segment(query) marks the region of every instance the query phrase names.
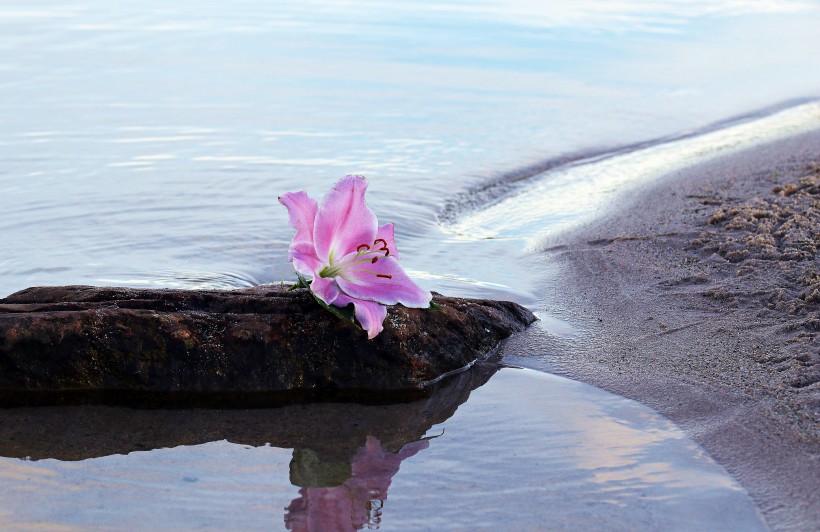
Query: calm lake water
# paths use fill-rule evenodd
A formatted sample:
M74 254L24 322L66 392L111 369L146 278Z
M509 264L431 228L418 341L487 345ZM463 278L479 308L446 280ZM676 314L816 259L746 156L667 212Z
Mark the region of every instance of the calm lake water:
M306 405L271 410L156 412L98 407L19 409L0 411L2 438L0 464L0 527L17 528L61 524L67 527L142 530L171 529L312 530L325 531L361 528L392 530L537 530L541 529L674 530L765 530L750 499L732 479L674 425L644 406L574 381L529 370L506 368L493 375L491 367L476 367L445 384L427 401L385 406Z
M538 291L549 276L530 255L547 236L594 215L631 185L670 169L764 139L820 125L820 112L811 99L820 95L820 8L816 2L718 1L532 2L526 0L461 2L197 1L121 3L4 0L0 13L0 297L32 285L83 284L226 289L293 278L285 253L292 234L277 195L302 188L319 197L340 177L353 172L370 177L369 203L382 221L394 221L405 267L426 287L451 295L514 299L538 312L550 334L581 333L538 306ZM37 462L23 462L24 449L3 454L0 523L116 527L137 522L175 527L298 527L311 508L365 489L390 490L390 502L377 496L356 507L354 524L388 529L499 528L562 528L606 522L610 528L753 528L758 516L736 484L664 419L633 403L555 377L509 369L499 372L453 415L388 444L376 434L356 433L356 447L340 443L328 467L312 447L270 442L270 434L236 437L236 422L220 418L226 429L211 434L207 416L189 428L207 439L162 438L137 448L97 445L99 454L68 456L44 448ZM30 414L49 439L72 416L106 416L105 428L139 414L41 410ZM533 176L488 198L464 194L482 184L508 176ZM177 425L191 413L147 414L149 426ZM116 431L101 431L95 439L110 444ZM375 471L375 487L355 482ZM317 437L316 427L305 426L301 438ZM709 125L750 114L749 120ZM760 112L776 104L781 113ZM116 512L110 501L126 501Z
M559 156L665 137L790 99L820 94L819 46L820 9L816 2L606 2L529 2L525 0L461 2L203 1L116 3L97 1L5 1L0 4L0 199L0 296L33 285L72 283L232 288L293 277L284 254L291 235L278 194L305 188L318 197L345 173L361 173L371 178L370 204L383 219L395 222L406 266L426 275L430 288L468 296L485 292L482 283L495 283L515 259L494 265L461 251L459 239L448 253L427 253L430 243L442 240L437 215L454 194L501 174Z

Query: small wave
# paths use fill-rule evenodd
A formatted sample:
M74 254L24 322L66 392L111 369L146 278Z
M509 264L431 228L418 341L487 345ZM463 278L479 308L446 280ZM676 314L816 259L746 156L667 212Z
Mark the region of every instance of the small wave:
M781 106L723 121L695 131L616 149L559 158L503 175L497 179L455 197L439 215L443 230L459 239L512 239L523 240L527 249L532 249L549 234L555 234L597 216L622 193L680 168L763 143L820 127L820 100L809 100L793 106Z
M212 272L193 270L173 270L154 273L138 274L131 273L123 274L110 278L102 278L95 280L101 283L112 284L118 286L164 288L201 289L226 289L245 288L255 286L261 283L253 276L245 272Z

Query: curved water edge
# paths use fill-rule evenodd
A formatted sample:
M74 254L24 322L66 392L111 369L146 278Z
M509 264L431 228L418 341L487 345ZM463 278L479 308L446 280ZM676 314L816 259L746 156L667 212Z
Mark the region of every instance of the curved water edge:
M550 171L569 166L586 164L655 147L660 145L678 142L759 120L787 111L791 114L792 108L804 108L818 102L818 98L800 98L786 101L760 109L717 121L711 124L688 131L626 145L585 150L561 155L520 168L506 171L472 186L447 198L438 215L440 223L447 225L457 224L461 216L469 216L472 211L480 210L509 196L526 193L531 181L538 179ZM790 122L796 131L800 129L799 121L793 116L788 116L777 125ZM773 131L773 140L780 134L789 133L789 129Z
M443 230L457 238L469 240L519 240L525 251L535 251L542 247L544 239L558 235L602 215L608 207L617 206L617 199L640 186L683 168L767 142L820 128L820 101L812 100L791 106L775 107L773 111L755 113L710 126L696 132L571 159L561 164L544 163L545 170L532 173L526 170L520 175L513 173L491 182L470 200L455 200L472 207L459 215L457 208L449 205L443 211Z
M457 293L469 297L490 297L510 299L539 311L540 292L551 277L550 264L530 259L528 255L552 244L559 244L561 235L618 207L618 200L636 189L681 169L730 153L820 127L820 100L752 113L708 127L701 133L683 135L607 152L562 164L543 163L550 168L544 172L532 174L527 170L489 181L468 199L456 196L457 207L442 207L440 224L429 232L423 242L409 241L409 256L422 255L426 258L427 268L409 268L412 274L436 290L445 293Z
M423 402L382 406L302 405L273 410L235 411L145 411L99 407L64 409L17 409L2 411L4 437L0 455L18 457L27 444L38 448L30 458L0 458L1 526L98 526L117 529L125 522L143 528L220 528L269 529L286 525L289 529L369 526L395 530L444 529L495 529L512 524L521 529L571 529L605 523L609 529L720 530L765 530L755 506L733 479L669 421L644 406L578 382L530 370L481 364L449 381L443 390Z

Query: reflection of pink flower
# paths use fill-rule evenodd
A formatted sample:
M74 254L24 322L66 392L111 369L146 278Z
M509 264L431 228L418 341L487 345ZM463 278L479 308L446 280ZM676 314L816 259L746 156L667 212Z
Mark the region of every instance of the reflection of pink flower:
M356 317L371 339L381 332L387 311L384 305L402 304L408 307L429 308L432 294L422 289L409 278L399 263L394 238L394 224L378 225L377 218L367 205L364 198L368 182L361 176L347 176L338 182L322 200L320 205L303 191L286 193L278 199L288 210L290 224L297 230L289 249L289 259L300 274L312 277L310 290L326 304L343 307L353 302Z
M377 438L368 435L365 446L359 449L351 460L352 476L339 486L319 488L303 488L299 490L300 497L293 500L287 509L285 520L286 528L295 532L322 531L339 531L358 530L371 523L376 525L380 518L380 507L387 498L387 492L393 477L399 470L401 462L429 446L428 439L405 444L397 453L386 452Z

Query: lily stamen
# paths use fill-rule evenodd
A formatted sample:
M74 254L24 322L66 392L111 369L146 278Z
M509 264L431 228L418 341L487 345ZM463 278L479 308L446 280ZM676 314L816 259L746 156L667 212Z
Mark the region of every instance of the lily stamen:
M387 257L390 253L388 245L385 239L380 238L375 240L374 241L373 245L375 246L380 242L382 243L382 247L377 249L377 251L384 251L385 253L384 257Z

